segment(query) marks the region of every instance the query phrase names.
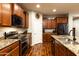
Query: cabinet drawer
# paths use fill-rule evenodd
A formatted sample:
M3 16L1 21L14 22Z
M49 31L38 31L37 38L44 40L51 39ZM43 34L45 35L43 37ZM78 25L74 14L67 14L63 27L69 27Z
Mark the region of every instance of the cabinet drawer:
M6 47L0 51L0 53L7 53L14 49L15 48L19 45L19 41L16 42L12 44L7 47Z
M0 53L0 56L4 56L8 53Z
M17 47L7 54L6 56L19 56L19 46L17 46Z
M9 46L12 50L13 49L17 47L18 45L19 47L19 41L16 42Z
M6 53L10 52L9 48L11 47L7 47L3 49L0 51L0 53Z

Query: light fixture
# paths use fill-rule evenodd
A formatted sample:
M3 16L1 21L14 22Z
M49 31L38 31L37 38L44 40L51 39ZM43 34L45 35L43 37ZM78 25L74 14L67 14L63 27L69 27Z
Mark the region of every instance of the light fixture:
M35 6L38 8L40 8L40 5L38 4Z
M56 9L51 10L54 12L56 12Z

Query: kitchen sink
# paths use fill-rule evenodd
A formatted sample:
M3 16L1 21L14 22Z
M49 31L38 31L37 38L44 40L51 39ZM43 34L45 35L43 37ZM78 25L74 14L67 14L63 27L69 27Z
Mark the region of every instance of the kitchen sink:
M74 41L72 40L73 41L68 41L62 43L68 44L79 45L79 42Z
M57 38L60 39L64 44L68 44L79 45L79 42L75 41L74 41L71 39L67 37L60 37L62 38Z
M70 38L66 37L60 37L62 38L57 38L63 41L72 41Z

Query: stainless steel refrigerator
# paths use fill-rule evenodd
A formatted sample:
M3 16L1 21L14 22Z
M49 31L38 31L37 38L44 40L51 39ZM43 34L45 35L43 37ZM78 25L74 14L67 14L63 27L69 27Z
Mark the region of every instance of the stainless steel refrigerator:
M60 35L67 35L68 33L68 25L67 24L59 23L57 25L56 31L57 29L57 34Z

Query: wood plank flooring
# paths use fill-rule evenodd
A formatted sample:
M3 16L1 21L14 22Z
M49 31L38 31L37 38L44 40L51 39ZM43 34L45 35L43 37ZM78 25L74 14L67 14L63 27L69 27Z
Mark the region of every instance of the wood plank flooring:
M51 43L50 42L46 42L44 43L40 43L33 46L32 46L30 51L27 55L26 53L26 56L52 56L53 55L52 52Z

